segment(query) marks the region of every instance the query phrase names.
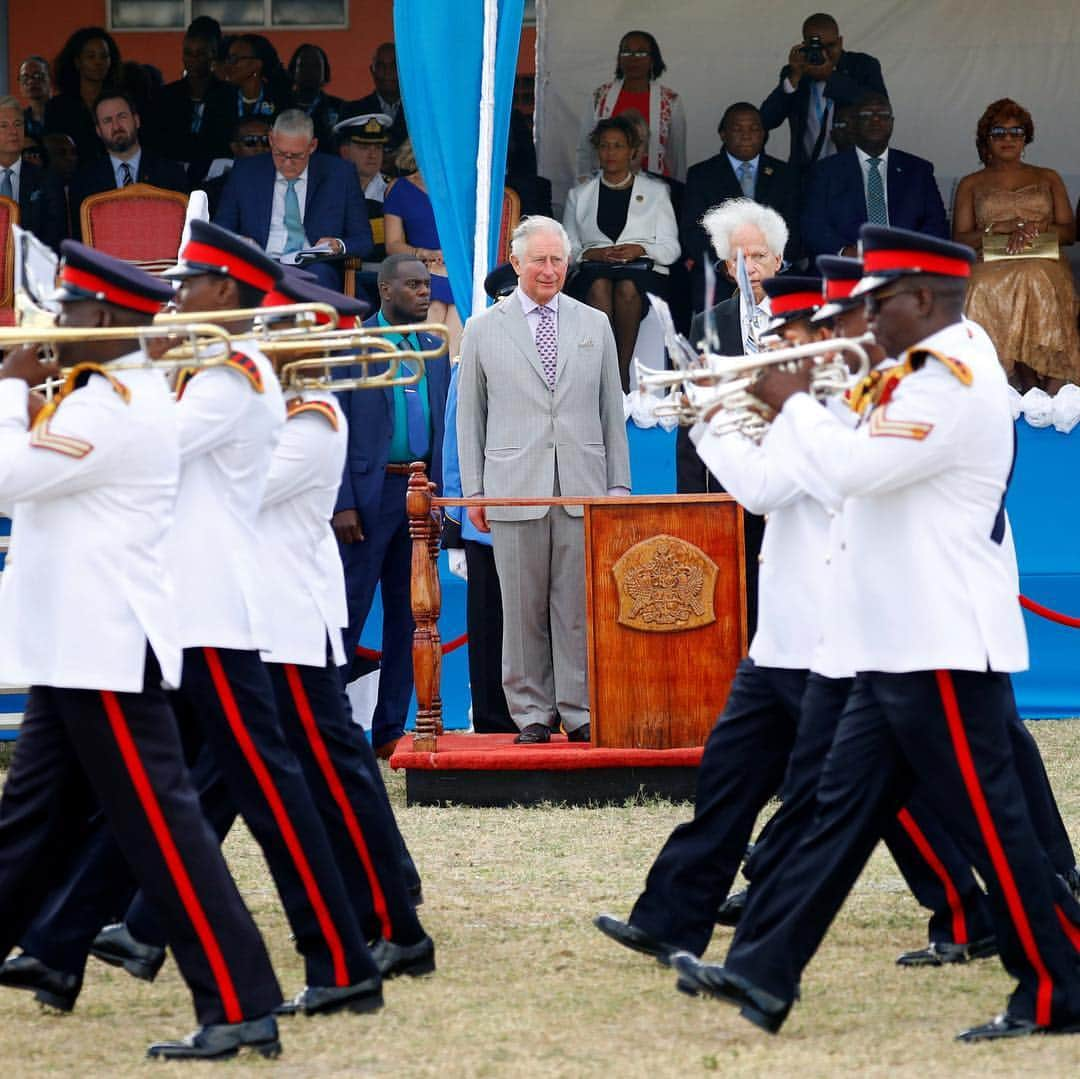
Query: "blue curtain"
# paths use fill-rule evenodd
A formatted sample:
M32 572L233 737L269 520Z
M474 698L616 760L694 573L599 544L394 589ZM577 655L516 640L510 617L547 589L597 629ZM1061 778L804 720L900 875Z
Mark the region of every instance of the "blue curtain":
M483 47L484 7L482 0L394 0L395 39L400 80L410 138L432 202L455 303L463 322L471 313L479 112ZM491 269L501 214L509 124L523 12L524 0L498 0L498 29L495 80L495 122L487 268Z

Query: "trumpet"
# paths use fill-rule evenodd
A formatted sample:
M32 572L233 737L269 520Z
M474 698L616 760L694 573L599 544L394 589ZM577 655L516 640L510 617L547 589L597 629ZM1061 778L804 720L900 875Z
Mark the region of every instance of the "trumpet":
M339 323L339 312L330 304L319 301L284 305L236 309L221 311L187 312L166 311L154 317L154 326L184 325L194 320L205 319L224 324L240 321L253 321L253 329L237 336L260 339L278 339L283 337L307 335L314 329L318 331L338 329Z
M768 427L768 421L762 414L763 404L749 391L754 382L768 368L796 364L806 359L813 360L810 391L819 400L845 392L869 373L870 359L865 347L875 342L871 333L857 338L833 338L756 354L733 357L705 353L699 365L679 371L661 371L647 368L635 361L639 385L644 390L671 388L668 400L657 407L657 414L675 416L680 424L688 425L705 419L716 434L738 431L755 441L760 441ZM846 354L855 357L856 367L853 372L844 360Z

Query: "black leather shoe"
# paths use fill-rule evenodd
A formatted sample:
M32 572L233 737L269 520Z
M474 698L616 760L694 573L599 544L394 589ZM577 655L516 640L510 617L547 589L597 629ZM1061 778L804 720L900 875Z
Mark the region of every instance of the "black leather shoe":
M371 948L373 958L383 978L387 979L402 975L407 975L415 977L433 973L436 968L434 943L430 937L425 935L419 942L409 945L401 945L391 940L379 939Z
M514 740L515 744L545 744L550 742L551 730L545 723L530 724L523 728Z
M996 937L990 936L962 945L946 942L932 942L925 948L901 954L896 961L897 965L908 967L937 967L953 964L963 964L975 959L991 957L997 954Z
M206 1025L181 1040L155 1043L148 1048L147 1055L152 1058L171 1060L213 1060L233 1057L242 1049L250 1049L265 1057L276 1057L282 1052L276 1020L272 1014L260 1018L236 1023Z
M134 938L123 923L116 923L103 928L95 937L90 949L90 954L111 965L121 967L133 976L141 980L153 982L166 959L166 951L162 947L142 943Z
M587 723L572 731L567 732L567 738L568 742L583 743L591 742L591 724Z
M738 925L746 906L748 893L748 889L743 889L728 896L718 909L715 918L717 924L733 927Z
M383 1006L382 983L381 976L345 987L307 986L292 1000L286 1001L275 1009L274 1014L281 1016L300 1014L308 1015L329 1014L346 1009L358 1013L375 1011Z
M687 952L677 952L671 958L670 964L680 975L676 988L690 995L703 994L738 1007L740 1015L767 1032L774 1034L780 1030L790 1010L791 1004L756 986L747 979L718 965L705 964Z
M678 948L658 940L642 930L627 922L622 921L608 914L600 914L594 920L594 924L600 931L613 940L627 948L656 958L666 965L673 954L679 952Z
M23 953L0 964L0 985L35 991L35 998L42 1004L67 1012L72 1011L81 989L82 980L81 976L50 968L33 956Z
M956 1040L971 1043L982 1041L1026 1036L1045 1032L1047 1028L1040 1027L1032 1021L1013 1017L1006 1013L1002 1013L987 1023L965 1030L956 1036Z

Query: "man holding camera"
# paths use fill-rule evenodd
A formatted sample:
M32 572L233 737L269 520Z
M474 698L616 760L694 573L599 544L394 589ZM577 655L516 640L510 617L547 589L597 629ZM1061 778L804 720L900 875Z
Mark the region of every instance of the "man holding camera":
M786 120L790 121L791 144L789 161L804 177L811 164L836 151L831 138L832 121L837 108L852 104L868 90L886 94L879 60L867 54L845 51L837 22L833 16L819 12L807 18L802 27L803 40L791 48L787 64L781 71L778 85L761 105L761 117L767 131L777 128Z

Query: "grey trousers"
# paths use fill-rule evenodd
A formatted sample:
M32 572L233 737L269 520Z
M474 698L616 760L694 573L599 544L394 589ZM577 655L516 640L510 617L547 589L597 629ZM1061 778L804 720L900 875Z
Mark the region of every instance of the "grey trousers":
M520 521L490 521L490 525L503 602L503 685L511 716L520 730L531 724L557 725L559 717L568 732L589 723L583 517L571 517L562 506L552 506L543 518Z

